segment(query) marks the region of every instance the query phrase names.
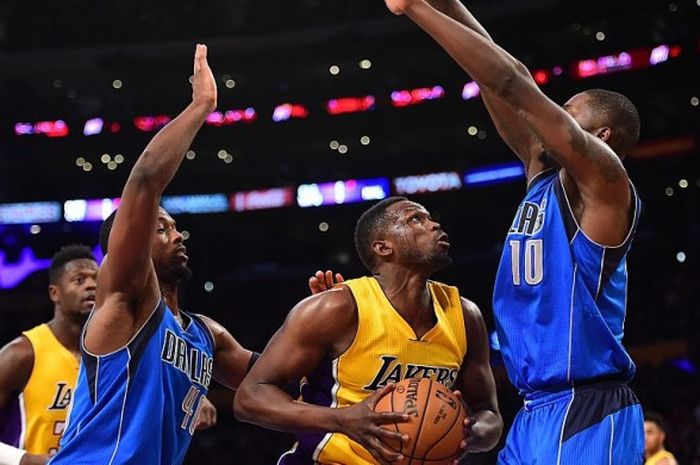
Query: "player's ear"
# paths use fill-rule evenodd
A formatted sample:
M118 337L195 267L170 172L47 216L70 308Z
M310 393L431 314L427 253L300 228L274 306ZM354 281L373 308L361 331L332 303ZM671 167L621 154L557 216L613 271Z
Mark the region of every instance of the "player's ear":
M50 300L54 303L57 303L60 299L59 293L60 293L58 286L52 284L48 286L48 292Z
M372 248L375 254L384 257L389 256L393 251L392 245L389 241L383 240L375 240L372 244Z
M605 142L608 142L612 134L611 128L606 126L601 128L600 128L595 132L595 136L599 138Z

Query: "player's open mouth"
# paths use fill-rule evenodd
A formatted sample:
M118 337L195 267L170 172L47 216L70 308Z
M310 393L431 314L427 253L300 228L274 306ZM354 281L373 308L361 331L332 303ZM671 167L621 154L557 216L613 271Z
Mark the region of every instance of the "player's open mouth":
M188 260L188 257L186 253L187 252L186 247L182 246L176 249L176 255L184 259L184 260Z
M439 244L446 247L450 247L449 237L445 234L438 239L438 244Z

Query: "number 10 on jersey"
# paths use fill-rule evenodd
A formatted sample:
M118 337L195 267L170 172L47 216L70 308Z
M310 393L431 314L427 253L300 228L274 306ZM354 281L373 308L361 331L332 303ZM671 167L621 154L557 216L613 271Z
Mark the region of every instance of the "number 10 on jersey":
M526 239L524 243L519 240L510 240L509 243L511 254L511 260L513 284L519 287L523 280L529 285L537 285L543 280L543 239Z

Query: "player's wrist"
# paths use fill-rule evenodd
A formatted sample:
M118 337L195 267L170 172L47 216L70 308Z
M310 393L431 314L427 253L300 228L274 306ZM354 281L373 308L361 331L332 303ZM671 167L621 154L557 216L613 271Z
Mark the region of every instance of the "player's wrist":
M22 462L22 458L27 454L27 450L20 449L6 444L0 443L0 465L20 465Z

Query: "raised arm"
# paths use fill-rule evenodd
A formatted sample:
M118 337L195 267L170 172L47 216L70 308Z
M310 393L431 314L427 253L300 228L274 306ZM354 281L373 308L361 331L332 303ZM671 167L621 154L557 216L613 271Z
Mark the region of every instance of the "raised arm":
M362 403L346 408L327 408L296 401L283 390L284 385L310 374L323 361L329 361L345 351L356 331L357 320L354 300L346 287L320 293L304 300L292 310L284 324L271 340L263 353L241 385L234 399L234 411L239 420L250 422L270 429L287 432L341 432L361 444L383 465L399 459L400 455L383 446L376 438L389 438L401 441L401 435L378 426L406 419L406 415L393 413L375 413L372 409L384 391L377 391Z
M483 452L493 449L500 438L503 427L503 423L498 406L496 387L490 364L488 334L481 312L477 306L472 302L462 298L462 303L469 346L467 354L458 377L456 386L460 392L462 397L471 410L471 415L466 426L468 431L466 444L463 444L468 452Z
M27 338L20 336L0 349L0 412L4 412L9 403L24 389L31 375L34 361L34 354L32 346ZM32 465L45 464L50 456L30 454L24 450L17 448L12 445L0 442L0 465ZM9 419L0 417L0 426Z
M527 170L529 179L543 169L542 163L538 160L542 150L542 145L515 109L492 93L489 88L482 88L482 98L496 128L502 139L523 162ZM464 5L458 0L426 0L432 7L478 34L488 41L494 41L485 29ZM525 65L520 65L518 71L527 79L532 79L530 74Z
M584 130L570 114L543 94L533 81L521 72L522 64L501 48L477 33L435 9L423 0L386 0L387 5L395 13L404 13L436 40L481 87L512 107L522 117L549 155L561 166L572 179L584 205L593 207L588 218L582 220L582 228L593 240L609 245L619 243L626 233L627 225L622 222L608 221L625 215L631 205L631 194L627 174L619 158L603 140L610 138L611 128L600 128L596 136Z
M207 62L207 48L203 45L197 45L194 61L193 90L192 101L183 112L156 134L134 165L123 191L120 204L109 237L107 255L99 271L96 298L96 312L86 332L86 344L89 350L98 353L106 353L119 347L127 341L157 304L159 292L156 275L150 256L150 249L157 227L158 209L162 193L178 169L186 151L208 115L216 106L216 84L211 70Z

